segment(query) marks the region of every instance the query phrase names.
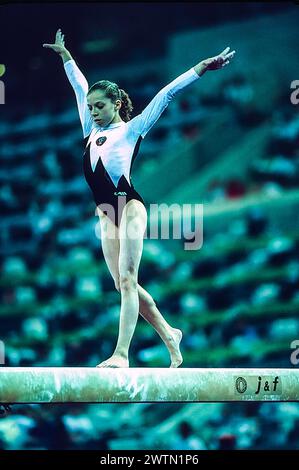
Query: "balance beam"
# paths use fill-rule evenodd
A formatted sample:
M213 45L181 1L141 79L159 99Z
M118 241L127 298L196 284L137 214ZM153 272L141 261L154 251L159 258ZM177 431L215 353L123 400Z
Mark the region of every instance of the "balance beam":
M109 368L63 367L59 368L39 367L1 367L0 372L0 403L6 404L21 403L55 403L78 402L98 403L161 402L216 402L239 401L299 401L299 370L292 369L206 368Z

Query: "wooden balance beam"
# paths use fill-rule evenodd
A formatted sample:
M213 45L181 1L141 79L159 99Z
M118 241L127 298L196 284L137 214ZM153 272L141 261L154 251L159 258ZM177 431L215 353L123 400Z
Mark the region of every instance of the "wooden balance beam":
M299 401L299 370L294 369L208 368L107 368L66 367L0 367L0 403L51 403L82 402L94 403L165 402L217 402L240 401Z

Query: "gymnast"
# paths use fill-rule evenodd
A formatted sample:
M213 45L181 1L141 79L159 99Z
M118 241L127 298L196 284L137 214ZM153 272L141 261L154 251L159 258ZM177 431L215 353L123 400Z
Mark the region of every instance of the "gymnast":
M61 57L67 77L75 93L83 134L85 151L83 157L84 176L92 192L98 215L100 220L102 249L104 258L115 284L115 288L121 293L121 302L118 339L112 356L100 363L97 367L129 367L129 349L136 326L139 312L155 329L165 344L170 354L170 367L174 368L179 367L183 360L180 350L182 332L168 323L162 315L152 297L138 282L138 273L143 247L143 240L147 225L147 213L144 201L131 182L131 170L141 142L166 108L177 92L194 82L206 72L223 68L233 58L235 51L229 52L230 48L226 48L218 55L201 61L180 75L159 91L140 114L131 118L133 106L129 95L115 83L107 80L100 80L89 87L88 83L69 51L65 46L64 35L58 28L54 44L43 44L43 47L52 49Z

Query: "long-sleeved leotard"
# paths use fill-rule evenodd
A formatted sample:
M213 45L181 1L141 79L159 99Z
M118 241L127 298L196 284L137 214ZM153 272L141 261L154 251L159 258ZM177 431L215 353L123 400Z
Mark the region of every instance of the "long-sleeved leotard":
M67 76L75 92L84 140L86 145L83 160L85 177L92 191L95 202L110 218L119 227L123 207L129 200L136 199L144 203L142 198L133 187L131 180L131 173L132 165L138 153L140 142L155 123L177 92L199 78L193 67L178 77L159 91L142 112L128 122L120 122L101 127L93 121L91 114L88 108L86 96L89 88L87 81L74 60L68 60L64 65Z

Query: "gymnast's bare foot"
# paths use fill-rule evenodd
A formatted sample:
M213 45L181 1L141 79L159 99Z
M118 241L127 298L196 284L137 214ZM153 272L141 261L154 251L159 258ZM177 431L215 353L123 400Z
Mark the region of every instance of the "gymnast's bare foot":
M167 347L169 351L171 360L171 364L170 367L172 368L176 368L180 366L183 361L183 359L180 350L180 343L182 338L182 334L181 330L173 328L172 327L172 332L170 337L168 338L168 342Z
M95 367L112 368L128 368L129 366L129 360L126 358L120 355L115 355L117 354L113 355L108 359L102 362Z

